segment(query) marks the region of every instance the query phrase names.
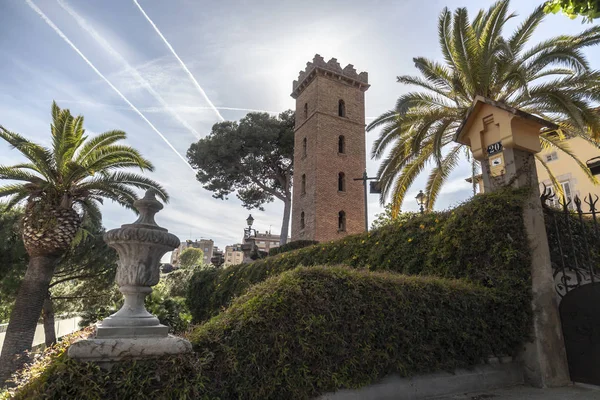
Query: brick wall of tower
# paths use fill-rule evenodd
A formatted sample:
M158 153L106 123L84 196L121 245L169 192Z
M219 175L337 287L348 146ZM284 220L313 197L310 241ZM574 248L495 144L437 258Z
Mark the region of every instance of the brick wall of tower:
M294 185L292 219L292 240L308 239L322 241L334 240L349 234L364 232L364 196L362 182L352 180L362 176L365 166L365 137L364 90L334 75L317 74L299 94L296 103L296 121L294 167ZM338 213L343 210L346 214L346 232L338 232ZM338 172L345 173L346 188L345 192L338 192ZM345 137L345 154L338 154L338 139L341 134ZM340 99L345 101L346 117L338 116L338 103ZM301 177L306 174L306 194L301 194ZM300 228L300 213L305 212L305 229ZM303 138L307 138L307 157L303 157ZM308 116L304 117L304 104L308 104Z

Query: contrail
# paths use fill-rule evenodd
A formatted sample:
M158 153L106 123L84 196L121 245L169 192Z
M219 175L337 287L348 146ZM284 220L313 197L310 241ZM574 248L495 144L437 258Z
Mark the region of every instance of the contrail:
M218 110L239 111L255 112L259 112L271 114L278 114L281 112L274 111L254 109L243 108L227 107L214 107ZM191 112L198 110L206 110L213 109L212 107L192 106L182 106L178 108L186 111ZM165 111L159 107L149 107L144 109L148 112L160 112Z
M93 106L105 107L109 108L127 110L131 109L128 107L89 101L73 100L61 99L55 101L65 103L85 104ZM220 110L237 111L256 112L260 112L277 115L281 112L275 111L245 108L229 107L214 107ZM192 112L202 110L213 110L213 107L201 106L180 106L176 105L170 107L170 109L188 112ZM166 110L161 107L143 107L138 109L143 112L154 113L163 112Z
M31 0L26 0L27 4L38 14L39 14L46 23L74 50L79 54L79 55L94 71L101 78L132 108L163 140L195 174L195 171L187 161L174 147L166 138L143 114L119 91L84 55L68 38Z
M207 102L217 115L220 120L222 121L226 120L222 116L218 110L208 97L205 92L194 77L185 64L177 54L173 48L154 23L146 13L140 5L137 0L132 0L136 5L144 16L164 42L169 49L179 62L190 78L198 90Z
M202 136L190 125L177 114L166 102L160 94L156 92L146 79L142 77L140 73L128 63L122 55L117 51L82 17L75 11L63 0L58 0L59 5L69 14L74 18L78 25L91 35L109 54L125 66L126 71L133 75L137 82L149 92L162 106L166 111L186 128L198 139Z

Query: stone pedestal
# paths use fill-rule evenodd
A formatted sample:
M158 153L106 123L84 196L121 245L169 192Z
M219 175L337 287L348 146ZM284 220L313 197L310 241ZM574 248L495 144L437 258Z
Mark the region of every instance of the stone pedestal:
M153 358L163 355L191 352L191 345L187 340L167 334L170 328L159 323L159 319L145 309L144 300L152 291L151 287L159 283L160 271L160 259L166 252L175 249L179 244L178 238L156 224L153 216L164 207L155 198L153 192L148 191L143 199L134 202L134 206L140 213L138 220L132 224L127 224L106 233L104 239L108 245L117 250L119 257L116 281L124 298L124 303L121 309L98 324L95 337L77 341L69 348L68 355L76 360L109 363L123 359Z
M101 364L101 366L109 366L120 360L129 359L134 359L155 358L166 355L172 355L192 352L192 347L190 342L182 338L170 335L162 337L118 338L107 339L91 338L77 341L69 348L68 353L69 357L84 362L96 362Z

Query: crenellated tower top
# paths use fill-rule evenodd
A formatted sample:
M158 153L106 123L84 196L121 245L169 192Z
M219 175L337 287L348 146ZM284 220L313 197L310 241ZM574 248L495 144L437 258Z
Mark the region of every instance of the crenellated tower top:
M311 62L307 62L305 70L299 72L298 80L293 81L293 90L291 97L296 98L309 83L319 74L341 80L364 91L369 88L367 71L358 73L352 64L348 64L346 67L342 68L336 58L331 58L329 61L325 62L323 57L318 54L316 54Z

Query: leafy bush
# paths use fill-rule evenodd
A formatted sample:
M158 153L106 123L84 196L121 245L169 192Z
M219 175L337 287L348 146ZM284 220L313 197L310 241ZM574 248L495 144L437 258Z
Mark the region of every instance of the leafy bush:
M522 218L523 191L501 191L477 196L451 211L425 214L409 219L404 223L393 223L368 233L348 236L340 240L320 244L281 254L251 263L233 266L220 271L197 271L191 278L187 299L194 321L203 321L215 315L235 297L241 295L252 285L298 266L345 264L354 267L363 267L373 271L387 270L408 275L428 275L452 278L462 278L485 286L501 288L511 292L527 291L529 277L523 279L519 273L523 265L530 265L528 242Z
M462 281L431 277L404 276L387 272L373 272L334 266L328 267L296 268L255 286L244 295L236 299L228 309L189 334L197 355L166 357L152 361L119 363L108 372L86 363L76 363L59 354L46 368L17 391L17 399L59 398L98 399L142 398L307 399L341 388L356 388L375 382L384 376L394 372L403 376L470 366L493 354L510 355L528 336L531 316L529 291L519 295ZM524 281L529 274L529 265L522 265L518 275Z
M126 360L114 365L109 371L100 368L97 364L76 362L67 356L68 347L76 340L89 335L92 330L88 329L66 336L54 346L48 348L29 365L16 376L17 387L8 391L0 392L0 399L76 399L80 400L115 399L197 399L205 391L206 377L202 374L203 362L196 354L190 354L143 361L134 361Z
M192 269L178 269L165 275L161 275L160 282L161 285L164 285L164 290L166 295L168 296L185 297L188 289L189 281L194 271L199 267ZM201 269L214 269L214 267L210 268L198 268Z
M312 240L297 240L285 244L281 246L269 249L269 256L273 256L282 253L318 244L318 241Z
M201 249L191 247L184 250L179 257L179 261L181 268L192 268L200 265L203 263L204 253Z
M191 316L185 302L185 298L181 297L166 297L164 293L154 290L146 299L146 307L149 312L157 317L161 324L169 326L169 331L172 333L184 332L188 327L191 320Z

